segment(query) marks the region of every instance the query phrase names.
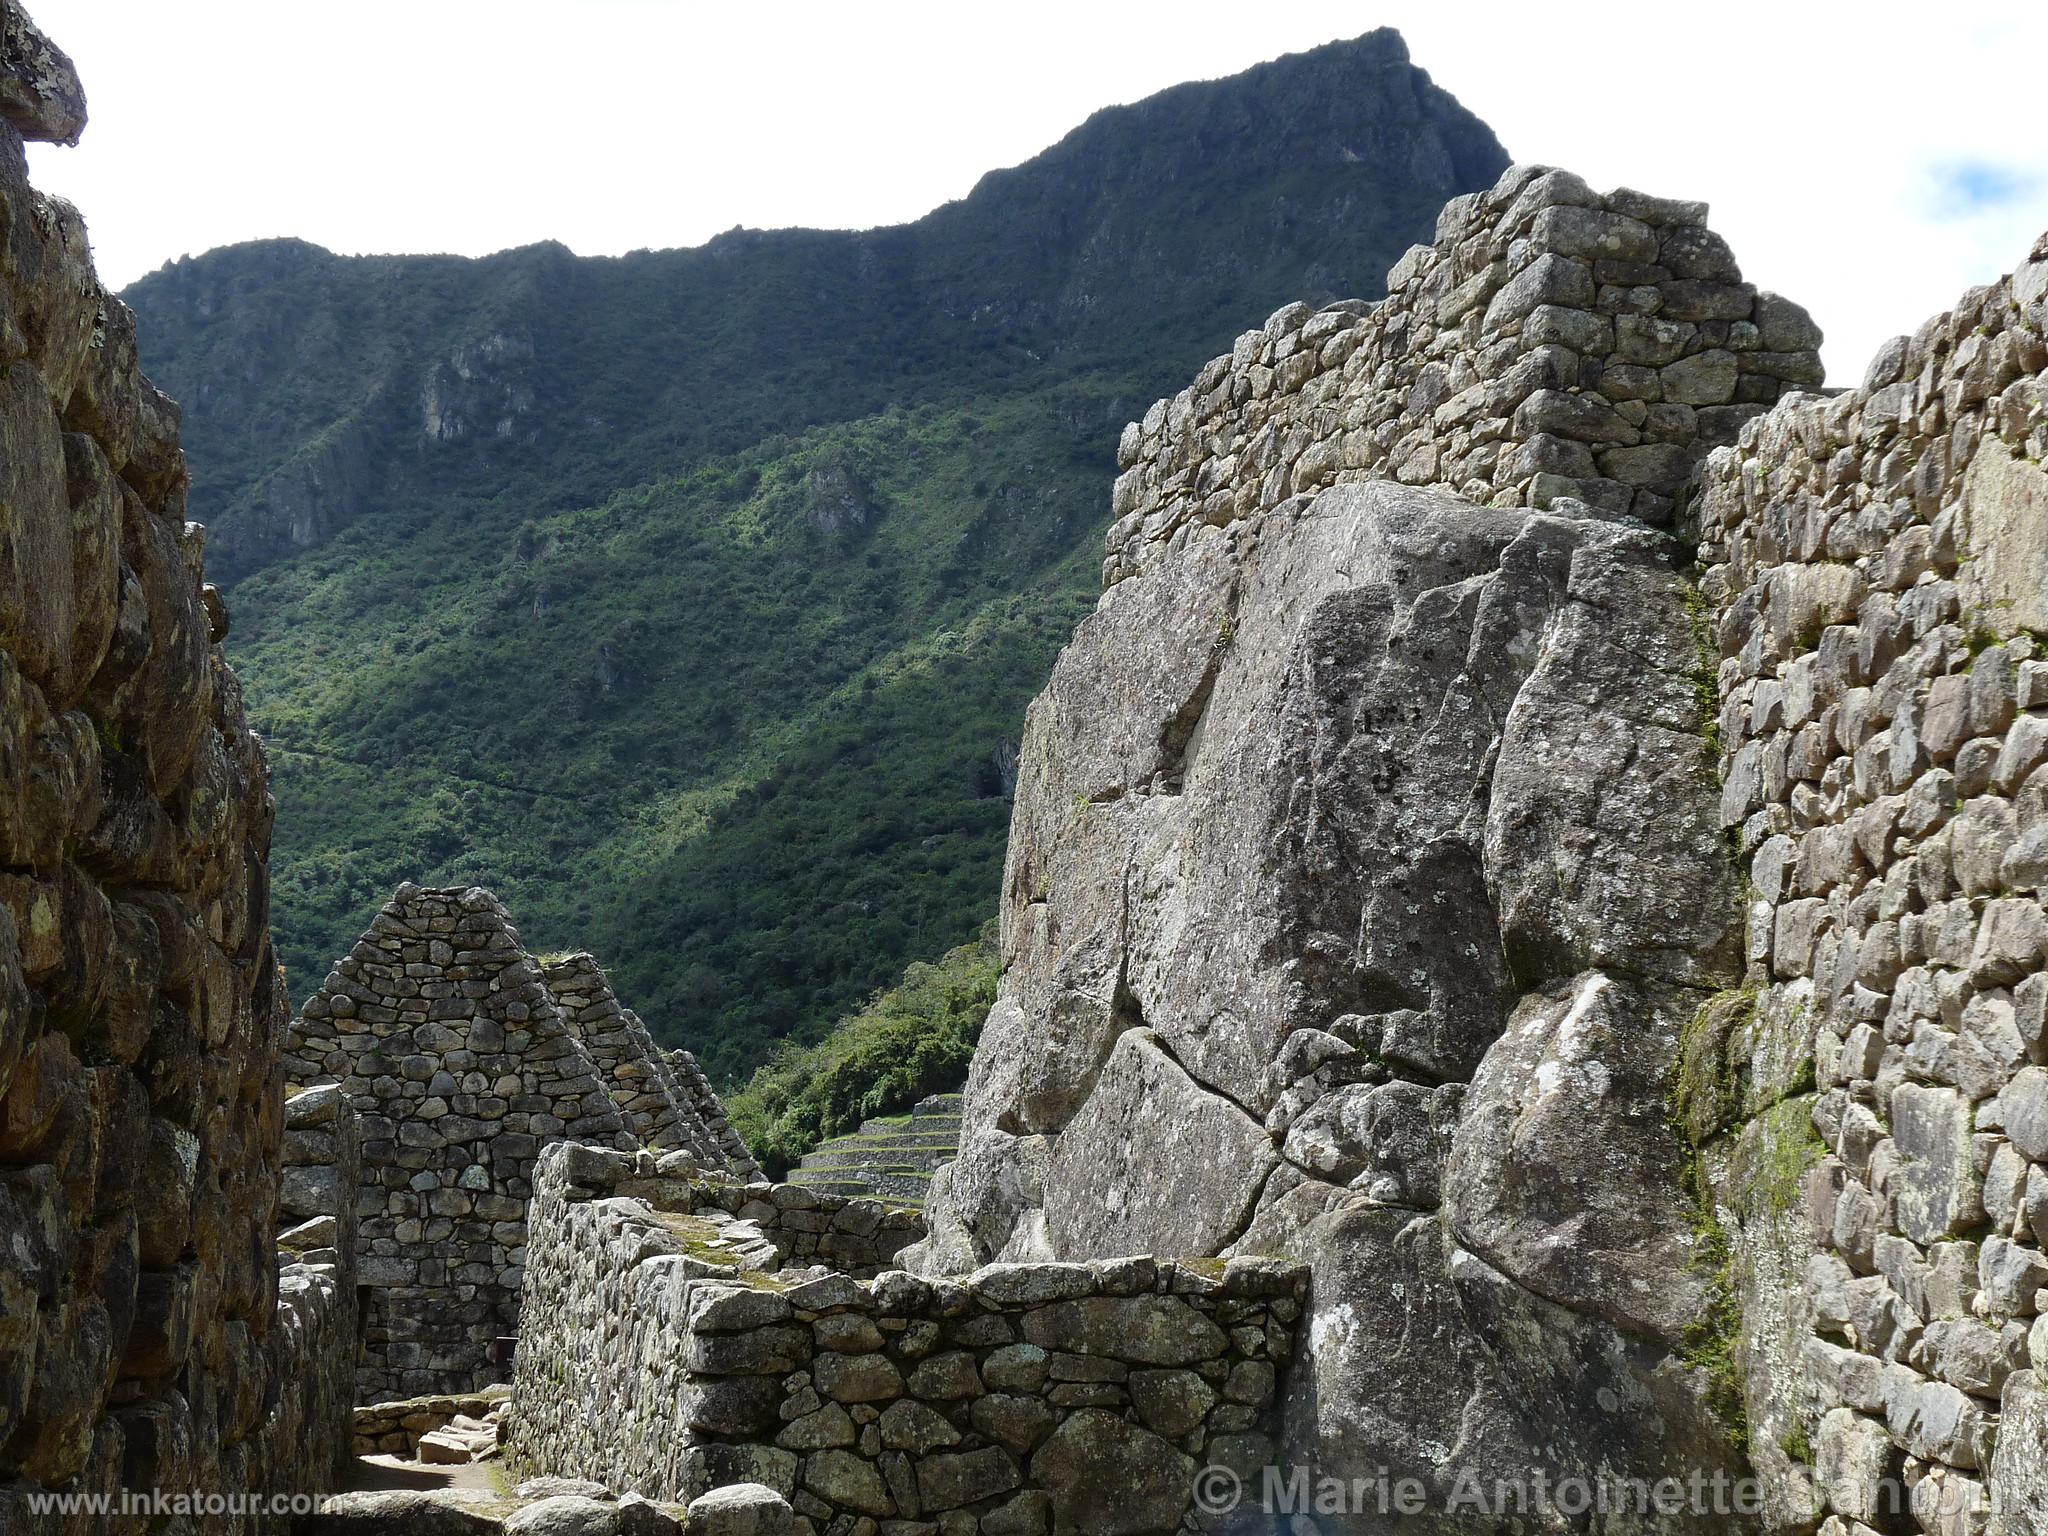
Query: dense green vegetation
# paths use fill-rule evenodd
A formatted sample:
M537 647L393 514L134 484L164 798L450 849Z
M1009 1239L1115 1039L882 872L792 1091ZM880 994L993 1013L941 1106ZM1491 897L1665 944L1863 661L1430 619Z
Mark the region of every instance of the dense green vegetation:
M590 947L661 1039L693 1048L717 1078L741 1079L786 1040L811 1041L915 960L966 942L993 913L1022 711L1094 594L1118 429L1284 300L1366 293L1447 196L1491 181L1507 158L1483 126L1430 86L1386 33L1099 114L1057 146L911 226L866 232L732 232L699 249L586 260L546 245L475 261L444 257L340 258L293 240L230 249L171 265L133 288L147 367L185 407L194 517L210 525L209 571L225 585L235 624L228 643L275 770L274 926L297 993L308 992L399 881L487 883L505 899L534 948Z
M995 925L991 922L973 942L951 950L935 963L912 963L900 982L839 1022L823 1040L808 1047L787 1043L726 1101L732 1120L770 1173L779 1176L819 1141L852 1131L867 1119L906 1111L928 1095L957 1088L965 1076L981 1026L995 997L999 967Z

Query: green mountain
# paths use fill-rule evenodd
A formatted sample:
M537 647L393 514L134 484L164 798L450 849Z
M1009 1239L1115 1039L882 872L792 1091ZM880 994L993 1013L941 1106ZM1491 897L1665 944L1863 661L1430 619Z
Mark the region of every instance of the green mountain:
M535 948L591 946L656 1030L728 1076L759 1064L781 1038L807 1039L906 967L970 939L994 909L1020 715L1094 591L1120 425L1284 301L1367 294L1447 197L1491 183L1507 160L1491 132L1410 64L1399 36L1383 31L1096 114L1053 148L910 225L862 232L732 231L699 248L587 260L551 244L485 257L343 258L294 240L233 247L170 265L129 289L151 376L185 406L194 517L210 525L209 568L231 598L231 649L275 769L274 924L297 991L310 990L399 880L486 882L504 896Z

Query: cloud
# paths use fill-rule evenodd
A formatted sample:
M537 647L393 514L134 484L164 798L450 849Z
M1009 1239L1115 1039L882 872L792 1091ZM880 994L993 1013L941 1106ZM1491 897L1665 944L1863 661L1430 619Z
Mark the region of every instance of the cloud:
M1963 159L1940 162L1928 168L1928 204L1938 217L1964 217L2001 209L2028 199L2042 187L2043 177L2033 170L1983 159Z

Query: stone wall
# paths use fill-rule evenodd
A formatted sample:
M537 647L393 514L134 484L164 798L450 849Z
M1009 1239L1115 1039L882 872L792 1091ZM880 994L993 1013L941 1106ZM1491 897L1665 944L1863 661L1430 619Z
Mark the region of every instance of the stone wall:
M280 1308L296 1308L297 1347L283 1364L296 1373L295 1391L284 1395L269 1427L278 1463L317 1469L318 1488L343 1486L353 1452L352 1416L356 1397L356 1364L360 1346L356 1262L358 1238L355 1195L360 1167L360 1136L357 1115L336 1089L330 1087L299 1092L286 1100L277 1244L284 1265L280 1277Z
M1705 227L1706 206L1620 190L1603 197L1568 172L1518 165L1489 190L1452 199L1441 212L1433 246L1415 246L1389 274L1384 302L1344 301L1315 312L1299 302L1282 309L1123 432L1104 585L1135 575L1201 525L1223 525L1334 484L1378 478L1451 490L1478 506L1546 506L1564 496L1666 527L1702 452L1725 442L1791 384L1820 383L1819 331L1800 307L1745 284L1728 244Z
M11 0L0 0L0 1254L0 1530L58 1529L26 1511L30 1492L317 1490L331 1473L342 1357L333 1356L351 1298L320 1265L281 1270L273 1241L284 1125L277 1047L288 1014L267 931L267 859L272 813L261 748L244 723L240 689L220 650L228 615L203 575L203 529L188 520L178 409L139 374L133 315L96 280L79 212L28 185L23 141L75 142L85 123L83 94L70 65ZM89 1520L94 1532L138 1532L141 1519Z
M595 957L581 952L542 961L543 981L566 1021L585 1047L626 1124L642 1145L660 1152L684 1149L709 1170L728 1163L729 1150L718 1129L707 1123L700 1112L699 1101L671 1061L656 1048L639 1016L620 1005ZM750 1158L737 1172L754 1172Z
M291 1037L288 1069L297 1083L337 1082L362 1119L359 1280L366 1289L361 1394L365 1400L472 1391L492 1379L494 1342L515 1333L533 1165L543 1144L565 1136L636 1146L595 1066L561 1016L502 906L481 889L430 890L404 884L304 1008Z
M792 1265L824 1265L860 1277L870 1277L893 1265L900 1251L926 1234L922 1217L915 1211L864 1198L852 1198L793 1184L745 1183L716 1179L699 1183L692 1192L690 1210L701 1215L720 1210L758 1228L777 1253L780 1263Z
M510 1389L501 1384L485 1392L459 1395L435 1395L357 1406L352 1415L353 1452L360 1456L387 1454L415 1460L422 1437L442 1429L461 1417L482 1420L505 1402Z
M737 1178L753 1178L761 1173L760 1166L736 1129L731 1124L722 1102L702 1070L694 1054L686 1050L676 1049L661 1053L683 1100L694 1106L698 1117L722 1152L725 1165Z
M1747 986L1704 1015L1688 1044L1687 1106L1746 1272L1752 1441L1785 1482L1789 1526L1807 1467L1814 1469L1830 1535L1867 1529L1981 1532L1988 1495L2002 1499L2001 1533L2048 1531L2048 1165L2048 911L2048 380L2048 238L2023 267L1881 350L1859 390L1786 402L1709 461L1699 502L1701 576L1719 663L1722 818L1748 877Z
M764 1272L743 1265L744 1234L702 1223L706 1202L685 1184L649 1177L647 1163L562 1145L543 1155L534 1210L534 1242L507 1455L515 1475L581 1475L658 1499L682 1499L733 1481L762 1481L791 1497L803 1532L901 1526L961 1536L1175 1531L1187 1511L1195 1472L1214 1461L1249 1470L1270 1460L1277 1372L1290 1353L1306 1275L1297 1265L1262 1259L1184 1263L1136 1259L1069 1265L994 1266L955 1280L925 1281L895 1270L866 1281L813 1269ZM791 1213L780 1187L752 1203Z

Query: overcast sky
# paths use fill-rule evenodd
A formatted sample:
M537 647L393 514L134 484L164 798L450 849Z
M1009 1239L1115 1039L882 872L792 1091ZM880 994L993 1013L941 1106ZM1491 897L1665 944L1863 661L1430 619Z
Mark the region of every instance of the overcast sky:
M862 227L907 220L968 191L981 172L1027 159L1098 108L1387 24L1401 28L1417 62L1491 125L1515 158L1569 166L1595 184L1707 199L1752 280L1805 302L1825 328L1832 380L1855 383L1878 343L2016 264L2048 223L2048 142L2039 118L2048 4L1814 4L1809 0L1620 8L1307 0L983 4L782 0L773 6L642 0L27 0L38 22L80 65L92 112L82 148L33 147L35 179L86 211L104 278L119 287L175 256L252 238L293 234L342 252L447 251L478 254L553 237L586 255L698 243L732 225Z

